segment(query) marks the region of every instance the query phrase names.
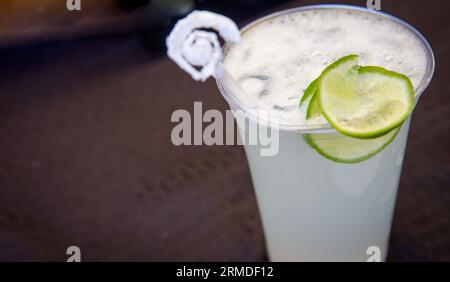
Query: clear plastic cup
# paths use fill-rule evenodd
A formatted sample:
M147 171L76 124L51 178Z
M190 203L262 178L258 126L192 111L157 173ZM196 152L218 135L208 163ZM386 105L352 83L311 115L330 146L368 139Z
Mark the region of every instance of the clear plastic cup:
M373 255L377 255L385 261L388 250L388 242L407 140L411 117L403 125L395 140L381 152L368 160L357 164L343 164L326 159L310 147L302 138L302 134L325 133L324 138L336 139L337 146L346 146L339 141L340 136L328 125L313 126L301 125L279 125L279 153L272 157L261 156L262 145L244 145L248 160L264 231L270 261L366 261ZM265 20L284 14L306 10L331 9L348 9L380 14L404 26L418 37L427 53L427 68L425 77L416 89L417 101L431 80L434 70L434 57L431 47L422 35L410 25L399 19L389 15L352 6L342 5L317 5L286 10L260 19L243 28L242 32ZM231 109L236 111L235 115L242 139L246 140L248 132L245 120L252 126L260 126L257 120L243 116L246 110L233 95L231 85L226 85L226 80L218 83L218 88L229 104Z

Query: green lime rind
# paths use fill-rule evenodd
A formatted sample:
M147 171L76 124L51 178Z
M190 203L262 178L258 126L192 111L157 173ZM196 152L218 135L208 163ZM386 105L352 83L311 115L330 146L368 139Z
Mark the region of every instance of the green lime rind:
M333 69L341 64L345 62L356 61L356 65L358 63L359 57L356 55L352 54L341 58L326 68L321 74L321 75L310 83L306 89L300 101L300 106L301 106L310 98L316 94L318 89L318 85L322 76L327 70L332 69Z
M310 100L307 110L306 115L306 120L308 120L318 118L322 116L322 114L318 101L317 94L314 94Z
M330 160L338 163L351 164L359 163L369 159L377 154L387 147L396 137L401 127L395 129L383 136L373 139L361 139L349 137L339 133L329 134L305 134L303 137L307 144L315 150L321 155ZM322 116L320 108L318 104L317 93L311 99L308 107L306 120L310 120Z
M401 128L401 125L396 129L392 130L384 135L373 139L360 139L347 136L340 133L330 134L307 134L303 135L305 142L321 155L326 158L332 161L345 164L353 164L362 162L371 158L386 148L390 144L394 141ZM323 116L318 97L320 96L317 91L312 96L309 102L306 115L306 119L309 120ZM337 66L343 62L348 62L349 64L348 70L354 69L352 61L357 63L358 57L353 55L342 58L329 67L332 68ZM317 84L320 79L320 76L316 81ZM362 71L365 71L363 67Z
M309 85L305 91L300 101L300 106L301 106L310 98L316 93L317 87L318 78L317 78L309 84Z
M317 86L319 86L321 79L323 76L323 75L340 66L344 63L351 63L351 66L355 66L358 65L359 60L359 56L354 54L352 54L343 57L337 60L330 65L322 72L320 76L317 80Z
M410 80L407 76L375 66L366 66L358 67L358 56L352 55L341 58L324 70L317 83L317 92L319 105L325 118L336 130L345 135L352 137L366 139L373 139L384 135L402 124L413 111L415 98L414 89ZM369 113L362 117L351 116L354 110L363 107L362 98L371 99L377 101L379 107L372 111L370 107L364 111ZM324 91L326 86L328 92Z
M342 137L341 142L346 144L341 146L336 144L336 140L334 139L328 140L325 138L321 138L325 135L331 135L329 134L307 134L303 135L305 142L319 153L319 154L328 159L335 162L347 164L356 164L367 160L384 150L387 146L393 142L401 129L401 127L393 130L387 134L376 139L361 139L349 137L338 133L332 135L337 139ZM368 153L355 154L350 157L349 152L340 153L335 151L337 150L350 149L355 150L359 145L361 145L366 149L360 150ZM377 140L382 139L384 140Z
M304 93L303 97L301 98L300 105L301 107L306 101L310 100L308 106L306 113L306 120L314 119L323 116L320 108L320 104L318 102L317 87L321 77L321 75L310 83ZM344 62L353 61L358 61L358 55L348 55L338 60L331 65L326 69L334 67L332 66L337 66Z

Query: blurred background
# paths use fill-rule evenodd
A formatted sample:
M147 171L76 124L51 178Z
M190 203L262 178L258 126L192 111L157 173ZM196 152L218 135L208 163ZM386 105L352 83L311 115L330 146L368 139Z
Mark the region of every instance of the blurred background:
M227 104L220 95L213 80L198 84L164 56L164 39L176 20L195 8L218 12L229 16L241 26L259 17L282 9L312 4L324 4L324 1L280 0L196 0L81 0L82 11L67 11L65 0L0 0L0 261L47 260L66 261L66 248L73 245L80 247L84 261L146 260L151 261L191 260L208 261L267 261L264 239L243 147L234 146L173 146L170 140L172 111L182 108L193 111L193 101L203 101L203 109L227 110ZM421 99L413 118L392 230L389 261L450 261L450 87L449 83L450 47L449 0L382 0L382 9L407 21L419 29L430 42L435 52L437 64L434 80ZM366 6L366 0L326 2Z

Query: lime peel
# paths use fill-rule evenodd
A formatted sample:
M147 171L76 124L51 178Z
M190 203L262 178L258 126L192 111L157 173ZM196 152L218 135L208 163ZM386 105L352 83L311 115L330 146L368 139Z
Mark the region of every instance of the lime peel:
M300 106L301 106L310 98L316 93L317 87L318 78L317 78L309 84L309 85L305 91L302 97L300 102Z
M349 137L338 133L332 134L334 138L324 138L322 137L329 134L306 134L303 136L307 144L317 151L321 155L330 160L341 163L352 164L359 163L369 159L380 152L393 142L401 129L400 127L384 135L384 136L373 139L361 139ZM339 144L336 144L336 140L340 140Z
M306 120L309 121L321 117L325 117L338 132L334 134L307 134L303 135L306 142L308 144L320 154L326 158L336 162L350 164L358 163L367 160L380 152L393 142L401 129L401 126L411 113L414 107L415 98L413 86L408 77L402 74L390 71L380 67L372 66L358 66L358 56L354 55L350 55L342 58L331 65L315 80L310 84L301 100L300 105L303 105L309 98L309 103L306 114ZM363 83L375 82L368 88L378 86L378 91L385 90L392 90L392 87L399 82L405 83L406 97L403 97L408 107L400 117L397 117L397 121L391 123L387 126L372 132L351 132L333 122L328 113L323 110L321 102L321 92L323 85L323 77L333 70L340 71L344 76L347 74L354 77L349 78L351 83L355 83L355 91L367 90L362 87L368 87ZM390 111L397 111L396 104L399 100L393 99L382 102L383 97L378 97L379 107L377 112L374 113L376 122L376 115L379 114L383 115L383 110L388 116ZM376 85L373 75L378 75L386 79L394 78L394 84L389 81L385 84ZM344 97L350 93L342 93ZM366 112L366 116L371 117Z
M414 107L414 89L411 82L407 76L375 66L357 66L359 56L351 55L340 59L328 67L318 79L317 88L318 101L323 115L336 130L345 135L358 138L376 138L384 135L404 122L412 112Z

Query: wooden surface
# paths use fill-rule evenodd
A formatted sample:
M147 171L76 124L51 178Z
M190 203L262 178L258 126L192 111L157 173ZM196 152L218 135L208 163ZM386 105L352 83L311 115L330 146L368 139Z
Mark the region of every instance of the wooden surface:
M0 51L0 260L65 260L67 246L80 246L83 260L200 260L263 261L267 259L257 208L243 147L215 146L174 147L170 141L170 116L174 110L184 108L193 111L193 101L203 101L204 109L228 109L212 80L203 84L194 82L167 59L154 56L146 49L136 34L11 49ZM448 1L406 1L382 1L384 10L399 16L420 29L429 40L436 53L437 68L434 80L423 96L414 114L392 230L389 259L395 261L434 260L450 260L450 88L449 79L450 51L448 15L450 11ZM314 1L293 1L279 9L318 2ZM344 1L361 5L362 1Z
M18 46L35 42L43 42L76 38L108 33L112 34L129 30L140 26L142 17L151 15L143 9L137 9L131 10L121 8L120 1L124 2L127 0L91 0L85 1L81 0L81 11L72 11L67 9L66 0L0 0L0 47ZM136 2L136 0L130 0Z

